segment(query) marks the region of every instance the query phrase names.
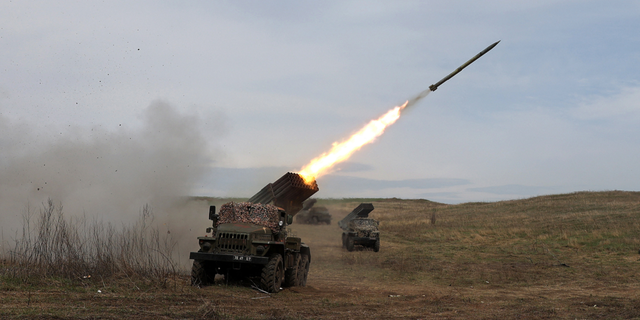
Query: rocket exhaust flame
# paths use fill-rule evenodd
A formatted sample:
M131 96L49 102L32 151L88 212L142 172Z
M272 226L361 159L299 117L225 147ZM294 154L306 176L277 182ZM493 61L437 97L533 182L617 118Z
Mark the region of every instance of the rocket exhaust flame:
M382 116L370 122L346 140L340 143L335 142L331 150L314 159L300 170L299 173L308 184L320 176L329 172L334 165L348 159L352 154L363 146L374 141L378 137L383 134L385 129L396 121L400 116L401 111L408 105L409 100L402 105L397 106L390 110Z
M383 134L385 129L396 121L400 116L402 111L418 102L432 91L428 88L403 104L392 109L379 118L371 121L348 139L340 143L334 142L331 150L314 159L308 164L301 169L298 173L304 180L306 184L311 184L320 176L330 172L333 166L348 159L352 154L363 146L374 141L378 137Z
M498 41L486 48L446 77L431 86L403 104L395 107L379 118L372 121L346 140L340 143L335 142L331 150L314 159L299 171L299 175L303 177L305 183L310 184L314 182L316 178L329 172L335 164L342 162L348 159L352 154L363 146L374 141L378 137L383 134L385 129L396 121L400 116L402 111L408 107L415 104L431 92L436 90L440 85L447 81L483 55L495 47L501 41Z

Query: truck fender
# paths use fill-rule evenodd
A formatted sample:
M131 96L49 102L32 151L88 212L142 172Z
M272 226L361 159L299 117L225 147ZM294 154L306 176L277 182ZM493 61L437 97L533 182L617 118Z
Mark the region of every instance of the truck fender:
M307 245L303 244L300 248L300 253L304 255L308 255L309 259L310 262L311 260L310 248Z

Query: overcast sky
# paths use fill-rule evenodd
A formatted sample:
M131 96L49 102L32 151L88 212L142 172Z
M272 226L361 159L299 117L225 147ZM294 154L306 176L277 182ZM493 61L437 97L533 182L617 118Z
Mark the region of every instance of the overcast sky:
M128 133L136 141L135 132L160 132L151 116L160 104L167 115L190 120L204 139L187 134L159 134L164 141L181 138L170 145L188 144L196 140L203 154L187 166L199 166L198 174L188 173L189 194L249 197L288 171L295 171L372 120L435 83L493 42L502 41L491 51L411 108L375 142L366 146L332 174L319 179L318 197L382 197L421 198L442 202L493 201L586 190L640 190L640 1L548 1L24 1L0 1L0 128L4 128L0 143L0 165L5 170L46 150L59 148L61 140L93 146L104 137L118 136L115 151ZM136 168L164 156L129 154L126 162ZM115 172L112 164L99 164L69 175L100 171ZM74 179L86 181L91 177L79 176ZM66 161L89 161L75 157ZM179 147L168 152L183 152Z

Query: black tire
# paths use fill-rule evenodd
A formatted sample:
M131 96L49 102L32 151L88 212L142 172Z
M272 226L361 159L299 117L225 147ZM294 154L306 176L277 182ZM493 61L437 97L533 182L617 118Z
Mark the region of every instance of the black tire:
M347 235L346 242L346 249L351 252L352 251L354 250L354 239L349 235Z
M296 282L295 286L301 286L302 281L304 276L303 257L304 256L301 252L300 254L300 258L301 259L297 260L297 267L296 265L297 273Z
M379 252L380 248L380 239L378 238L375 243L373 247L373 251L375 252Z
M191 273L191 285L199 287L209 285L209 278L207 274L204 262L199 260L194 260Z
M261 284L264 290L271 293L275 293L279 292L282 285L284 276L283 263L282 258L280 254L273 254L270 258L268 263L263 267L261 275Z
M302 287L306 286L307 280L310 264L310 260L308 255L304 254L301 259L299 271L298 282L298 286Z
M301 263L301 254L297 254L293 266L285 271L285 274L284 287L288 287L297 286L299 282L299 270Z
M319 224L318 223L318 217L315 216L311 218L311 223L315 225Z
M346 234L344 233L342 233L342 247L345 248L346 248Z

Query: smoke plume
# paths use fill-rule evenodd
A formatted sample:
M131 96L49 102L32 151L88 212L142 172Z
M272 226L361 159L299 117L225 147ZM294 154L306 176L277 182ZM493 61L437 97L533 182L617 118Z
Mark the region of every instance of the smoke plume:
M166 226L169 232L174 221L188 221L188 206L183 197L189 194L192 187L204 173L210 162L208 141L200 129L200 118L195 115L181 114L165 102L154 102L142 113L142 127L134 129L125 128L119 125L112 132L99 127L61 130L32 130L39 124L11 121L0 114L0 218L3 246L16 235L26 206L37 211L48 198L64 206L65 216L95 216L100 220L118 225L135 219L144 205L148 204L159 218L156 222ZM176 229L189 229L189 226L176 226ZM204 209L200 214L206 220Z

